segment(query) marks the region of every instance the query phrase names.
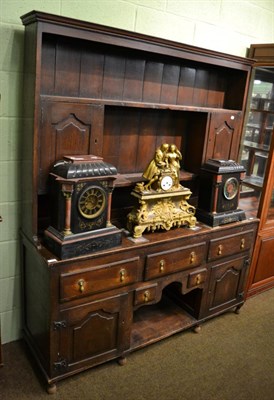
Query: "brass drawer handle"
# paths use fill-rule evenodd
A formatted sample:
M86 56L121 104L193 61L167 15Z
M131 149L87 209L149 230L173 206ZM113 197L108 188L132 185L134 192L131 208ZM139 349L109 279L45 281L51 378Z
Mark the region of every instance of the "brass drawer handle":
M196 255L195 252L191 252L190 255L190 262L191 264L195 262Z
M222 255L223 247L223 245L220 245L218 246L217 255Z
M243 237L241 240L240 249L242 249L242 251L245 247L245 240Z
M144 301L147 302L148 302L150 298L150 294L149 290L146 290L144 293L143 298L144 296Z
M84 279L80 279L78 282L79 290L82 294L83 293L85 289L84 285L85 283Z
M165 261L164 260L160 260L160 264L159 262L160 266L160 272L163 272L164 271Z
M120 272L120 282L124 282L125 278L126 270L125 269L121 269Z
M199 285L201 282L201 276L199 273L196 278L196 285Z

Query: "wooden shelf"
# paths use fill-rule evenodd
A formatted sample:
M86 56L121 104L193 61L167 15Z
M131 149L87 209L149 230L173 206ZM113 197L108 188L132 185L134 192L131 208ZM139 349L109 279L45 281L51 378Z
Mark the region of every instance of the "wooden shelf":
M250 108L250 111L255 112L264 113L268 114L266 113L273 114L274 112L274 110L256 109L258 108ZM250 126L253 124L248 124L246 125Z
M162 300L156 305L145 306L135 311L131 338L131 349L136 349L155 342L192 326L198 321L167 297L163 296Z
M268 154L269 150L269 145L259 144L254 142L248 141L244 141L244 146L248 148L257 150L265 152L267 152Z
M248 176L243 180L243 183L241 184L249 186L255 189L261 189L263 185L263 178L260 177Z
M96 98L63 96L53 95L41 95L41 101L57 102L55 103L62 102L73 103L77 102L77 104L92 104L108 106L127 107L139 108L156 109L165 109L177 111L182 111L205 112L205 113L212 112L219 112L221 113L227 111L234 113L238 113L242 110L238 109L222 108L218 106L214 107L200 106L184 105L169 103L152 103L143 101L139 101L115 100L105 98L97 99Z
M118 176L115 182L115 187L127 187L135 185L136 183L144 181L144 179L142 175L142 173L134 173L130 174L118 174ZM180 181L191 181L195 179L196 175L192 173L185 171L180 171Z

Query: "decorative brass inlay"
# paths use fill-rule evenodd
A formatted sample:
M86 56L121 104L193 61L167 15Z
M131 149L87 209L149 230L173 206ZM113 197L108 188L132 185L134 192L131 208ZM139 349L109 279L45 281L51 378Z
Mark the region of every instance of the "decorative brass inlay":
M128 221L127 228L132 233L134 238L139 238L145 230L154 232L155 230L162 229L169 230L174 227L179 227L187 224L191 228L196 226L195 207L187 202L192 193L189 189L182 186L179 179L180 171L180 161L183 157L175 144L165 144L156 149L154 157L150 162L143 175L147 182L137 183L131 194L137 199L138 204L127 216Z
M125 278L126 270L125 269L121 269L120 272L120 282L124 282Z
M80 279L78 282L79 290L82 294L83 293L85 289L84 285L85 283L84 279Z
M148 302L150 298L150 294L149 290L146 290L144 293L144 301L147 302Z
M190 263L194 263L195 261L196 255L194 251L190 253Z
M222 255L223 245L219 245L218 247L217 254L218 255Z
M245 247L245 240L243 237L241 240L240 249L244 249Z
M79 183L78 183L75 188L76 192L78 193L82 190L85 185L85 183L81 183L83 182Z

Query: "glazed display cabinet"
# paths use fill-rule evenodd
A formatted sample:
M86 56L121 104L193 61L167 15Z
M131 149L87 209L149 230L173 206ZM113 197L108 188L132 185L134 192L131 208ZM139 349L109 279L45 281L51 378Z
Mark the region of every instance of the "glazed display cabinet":
M260 221L257 239L250 274L248 295L253 295L274 287L274 282L274 206L274 139L272 139L265 176L265 182L263 186L258 213L260 217Z
M248 296L256 294L268 289L274 286L274 231L273 208L273 178L274 172L273 153L274 105L274 44L255 44L250 47L248 55L255 59L252 77L245 124L240 156L240 163L245 166L247 172L242 186L241 201L242 204L253 204L249 210L250 214L260 218L260 223L248 284Z
M274 68L260 67L255 67L252 83L252 91L247 118L244 130L244 135L240 162L246 169L246 177L243 183L243 191L248 192L253 191L255 195L259 195L263 187L267 162L269 156L274 120Z
M22 214L22 257L24 281L24 336L43 375L49 392L56 391L56 381L115 358L124 364L127 354L190 327L198 331L203 321L230 310L238 311L244 302L246 283L258 220L246 218L234 222L222 220L222 226L211 227L198 220L195 225L145 232L135 240L127 229L126 220L133 207L132 191L136 184L142 186L143 172L159 147L164 143L174 144L181 159L177 179L184 188L191 212L205 194L200 187L200 169L208 159L237 160L251 71L252 60L59 16L33 11L21 17L25 28L24 138L26 142L22 172L24 200ZM227 208L234 201L237 191L231 195L230 186L224 181ZM68 245L69 251L59 253L49 244L52 237L56 246ZM170 175L162 183L173 185ZM72 254L76 242L72 240L77 237L77 252ZM229 179L237 186L230 170ZM92 239L80 241L92 233ZM103 172L96 165L104 163ZM115 241L109 240L115 232Z

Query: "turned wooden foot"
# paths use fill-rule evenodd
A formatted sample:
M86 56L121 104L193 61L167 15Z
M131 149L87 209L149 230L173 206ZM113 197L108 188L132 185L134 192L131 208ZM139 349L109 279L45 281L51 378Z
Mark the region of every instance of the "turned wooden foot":
M56 384L50 384L47 388L47 393L50 394L55 394L57 392L57 388Z
M235 314L239 314L241 309L242 305L238 306L237 306L234 312Z
M194 332L196 333L200 333L201 330L201 326L200 325L196 325L193 329Z
M125 357L120 357L118 360L118 364L122 366L126 364L127 362L127 358Z

